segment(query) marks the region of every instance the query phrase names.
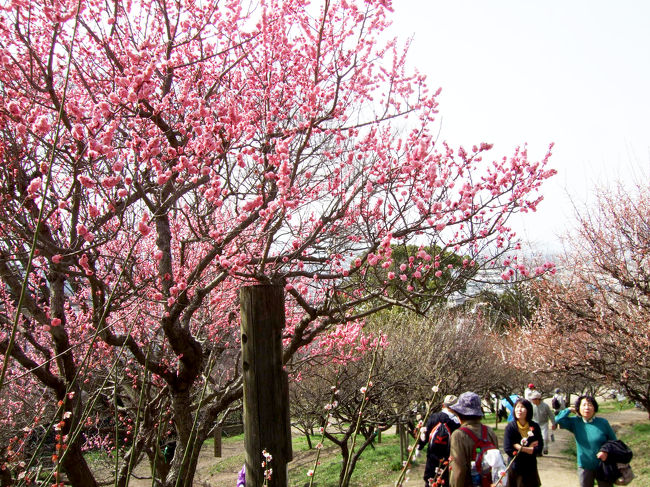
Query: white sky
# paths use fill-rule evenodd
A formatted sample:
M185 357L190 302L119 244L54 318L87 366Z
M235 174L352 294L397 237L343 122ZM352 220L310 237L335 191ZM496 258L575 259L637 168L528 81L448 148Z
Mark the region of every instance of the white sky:
M545 198L536 213L514 223L521 238L532 243L540 250L560 250L558 235L569 228L573 212L569 196L580 204L584 203L594 186L622 178L627 182L650 175L650 0L622 0L618 2L593 0L393 0L393 31L402 39L413 36L409 57L411 65L427 75L430 88L442 87L440 102L441 139L456 145L470 146L483 141L496 144L491 154L496 158L511 154L514 148L527 142L531 159L541 159L550 142L555 142L551 164L559 173L542 189Z

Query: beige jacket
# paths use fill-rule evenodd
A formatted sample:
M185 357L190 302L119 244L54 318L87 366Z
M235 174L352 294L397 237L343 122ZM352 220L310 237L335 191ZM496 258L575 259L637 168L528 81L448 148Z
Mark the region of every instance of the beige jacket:
M452 433L450 441L450 487L472 487L471 474L471 467L472 455L474 451L474 440L459 428ZM465 421L461 426L470 429L479 439L481 436L481 423L479 419ZM488 439L498 447L498 440L496 435L490 427L487 427Z

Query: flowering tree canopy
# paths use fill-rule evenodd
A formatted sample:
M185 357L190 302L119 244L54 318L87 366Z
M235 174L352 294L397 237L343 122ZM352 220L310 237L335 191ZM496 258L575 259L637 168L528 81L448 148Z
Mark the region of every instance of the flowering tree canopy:
M423 76L405 70L405 50L395 41L381 41L390 11L390 0L270 0L261 2L180 0L175 2L68 0L41 2L8 0L0 17L0 172L0 349L6 355L1 385L10 429L27 390L38 399L28 403L38 424L47 410L56 420L61 465L73 485L97 485L81 454L83 426L91 422L99 405L135 404L120 411L127 437L117 478L124 485L133 464L146 454L162 485L175 485L179 475L190 486L200 444L243 389L238 367L238 286L251 283L283 283L287 295L286 363L296 355L358 337L355 321L385 306L414 306L408 292L418 280L435 278L441 264L425 248L469 256L460 266L483 266L508 249L514 235L506 223L513 212L534 210L541 198L537 189L552 173L543 161L529 162L525 148L510 156L486 160L490 144L454 149L436 141L432 133L438 93L429 92ZM417 245L420 249L384 280L374 276L392 265L390 245ZM169 424L178 446L171 464L159 461L158 436Z
M623 391L629 398L650 408L650 362L647 354L650 332L650 194L646 183L632 190L622 187L598 190L595 207L580 213L577 234L572 240L573 247L562 266L563 270L554 279L546 279L535 286L540 305L532 327L521 332L534 338L529 341L516 335L512 338L522 346L517 349L528 357L534 357L540 370L551 370L588 379L598 384L614 386Z

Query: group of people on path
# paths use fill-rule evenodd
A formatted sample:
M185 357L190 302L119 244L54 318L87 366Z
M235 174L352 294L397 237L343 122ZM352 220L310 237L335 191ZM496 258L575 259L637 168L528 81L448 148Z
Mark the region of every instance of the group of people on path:
M458 397L451 395L444 397L442 410L429 416L418 442L416 456L427 445L427 458L424 475L425 487L438 486L462 487L479 486L537 487L541 485L536 459L548 453L549 434L547 425L550 421L553 430L559 427L573 433L576 443L579 487L590 487L613 487L613 482L596 478L598 472L608 460L608 453L617 439L615 433L606 419L595 416L599 407L594 397L587 395L580 396L572 407L567 408L563 397L561 403L553 401L553 406L560 404L556 415L547 404L543 402L541 394L530 383L524 397L515 399L512 409L512 416L505 429L503 441L503 448L508 458L506 466L498 449L498 439L493 429L481 423L483 416L483 408L481 398L473 392L465 392Z

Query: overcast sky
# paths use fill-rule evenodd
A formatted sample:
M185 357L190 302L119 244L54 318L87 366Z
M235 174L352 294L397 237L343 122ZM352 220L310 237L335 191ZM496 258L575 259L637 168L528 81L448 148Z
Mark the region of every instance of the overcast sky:
M595 184L605 184L619 178L629 181L650 173L650 1L552 0L394 0L394 30L400 38L414 37L409 57L411 65L426 75L431 88L442 87L440 106L441 139L468 146L481 141L494 143L493 157L511 154L514 147L527 142L530 156L539 160L551 142L555 142L551 164L559 173L544 189L545 200L536 214L515 223L521 237L543 247L559 247L557 235L569 228L573 212L569 195L580 204L585 203Z

